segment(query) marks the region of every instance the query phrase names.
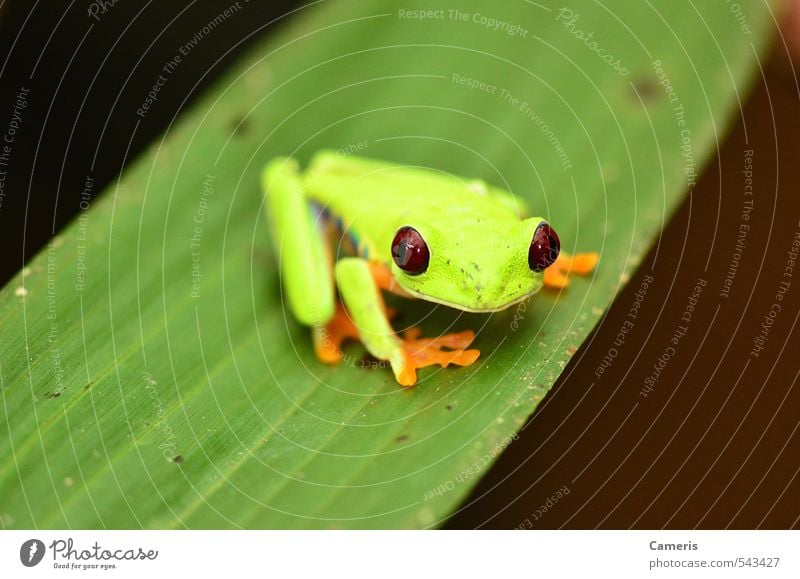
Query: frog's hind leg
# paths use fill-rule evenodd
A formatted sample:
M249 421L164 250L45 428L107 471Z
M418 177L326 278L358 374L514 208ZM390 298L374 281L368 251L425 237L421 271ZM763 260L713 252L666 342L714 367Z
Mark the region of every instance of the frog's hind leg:
M419 339L419 330L415 328L406 332L402 338L395 333L390 324L381 290L398 291L393 285L393 280L383 267L359 258L344 258L336 264L336 277L338 287L355 330L367 350L375 357L390 363L396 379L402 386L412 386L417 382L416 369L436 364L444 367L451 364L467 366L475 362L481 353L477 350L468 348L474 338L473 331L466 331L430 339Z
M556 289L567 287L569 283L568 275L573 274L586 275L592 272L595 268L599 259L599 254L595 253L582 253L571 255L562 251L555 262L551 266L544 270L544 286Z
M312 336L315 354L320 361L329 364L338 364L344 357L342 350L342 343L348 339L358 339L358 330L343 308L341 303L337 303L334 315L325 325L312 327Z

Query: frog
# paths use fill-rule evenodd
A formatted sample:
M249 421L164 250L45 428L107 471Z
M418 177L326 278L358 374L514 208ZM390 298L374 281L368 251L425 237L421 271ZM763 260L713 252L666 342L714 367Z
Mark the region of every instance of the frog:
M299 323L310 328L314 352L321 363L338 364L344 359L343 344L349 340L360 341L371 356L390 367L397 383L406 389L417 384L418 370L432 365L468 367L477 361L481 352L472 346L476 333L468 329L424 339L418 326L397 334L391 323L396 311L387 307L385 293L422 300L466 312L491 314L527 301L544 287L559 291L569 286L571 274L586 275L594 273L600 256L594 252L567 254L549 220L530 215L520 197L477 178L464 178L435 168L407 165L323 149L315 153L304 171L295 157L281 156L270 159L261 170L261 187L286 306Z

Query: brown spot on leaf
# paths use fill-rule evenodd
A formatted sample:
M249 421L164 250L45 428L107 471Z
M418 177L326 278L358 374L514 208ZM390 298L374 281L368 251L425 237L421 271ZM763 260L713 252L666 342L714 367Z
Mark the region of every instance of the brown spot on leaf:
M231 131L235 136L244 135L250 131L250 124L249 120L245 117L236 117L231 123Z
M633 90L636 92L643 102L648 102L654 100L658 95L658 85L652 77L644 76L637 79L633 82Z

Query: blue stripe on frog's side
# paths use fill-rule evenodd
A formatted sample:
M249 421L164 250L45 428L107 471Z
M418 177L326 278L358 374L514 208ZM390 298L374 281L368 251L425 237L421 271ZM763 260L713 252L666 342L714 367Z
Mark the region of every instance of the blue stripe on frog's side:
M332 225L339 242L339 247L346 255L356 255L364 259L370 259L371 253L367 244L363 242L358 234L352 227L348 227L340 216L335 215L327 208L315 201L310 201L312 219L317 226Z

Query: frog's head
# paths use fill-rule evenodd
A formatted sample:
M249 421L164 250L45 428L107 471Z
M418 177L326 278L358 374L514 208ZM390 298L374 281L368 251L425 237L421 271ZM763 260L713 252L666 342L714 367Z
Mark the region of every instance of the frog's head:
M555 232L544 219L536 217L522 221L508 231L499 231L484 220L475 220L463 224L456 229L427 224L406 224L397 230L392 243L392 272L399 285L410 294L423 299L466 311L485 312L502 310L529 297L542 287L544 270L557 259L560 248L560 242Z

